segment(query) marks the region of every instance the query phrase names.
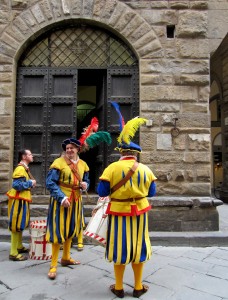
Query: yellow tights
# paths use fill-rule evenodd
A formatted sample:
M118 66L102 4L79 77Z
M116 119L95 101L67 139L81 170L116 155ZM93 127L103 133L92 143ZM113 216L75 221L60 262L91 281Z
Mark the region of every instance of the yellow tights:
M123 277L125 269L125 265L118 265L114 264L114 270L116 283L115 284L115 289L118 290L122 290L123 288Z
M11 244L10 255L14 256L18 255L18 251L17 249L19 248L18 245L20 245L20 239L22 239L22 232L11 232ZM23 247L20 247L20 249L21 248ZM22 241L21 242L22 244Z
M52 244L52 255L51 266L53 267L57 267L58 259L60 248L60 244ZM70 258L70 251L72 239L67 239L63 244L63 252L62 259L67 260L71 259Z
M142 284L142 280L143 270L144 264L142 263L137 263L139 264L132 263L132 267L134 274L135 284L134 289L139 290L141 290L143 288Z
M70 258L70 251L72 240L71 238L67 240L63 243L63 252L62 259L67 260L71 259Z
M60 248L60 244L52 244L52 255L51 266L53 267L57 267L59 252Z
M77 240L78 244L83 244L83 230L81 229L78 235Z

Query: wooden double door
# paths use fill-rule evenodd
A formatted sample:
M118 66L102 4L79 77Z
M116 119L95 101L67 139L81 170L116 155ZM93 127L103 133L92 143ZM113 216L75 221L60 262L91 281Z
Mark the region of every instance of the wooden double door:
M111 106L110 101L115 101L119 103L121 108L122 113L126 121L139 114L138 85L138 68L134 67L124 68L94 69L58 68L30 68L22 67L18 69L16 101L15 122L14 166L17 164L18 151L23 148L30 149L34 156L34 162L31 166L31 171L36 179L38 184L36 191L37 194L46 194L45 181L49 167L53 160L61 155L62 150L61 145L63 140L70 137L80 138L83 127L88 126L92 117L96 116L99 120L99 130L109 131L112 136L112 144L109 146L102 144L81 155L81 158L87 162L90 168L91 188L91 192L95 192L99 177L104 169L109 163L118 159L118 154L114 149L117 143L116 139L119 133L118 118L117 114ZM90 102L92 109L88 110L84 116L79 118L79 106L83 103Z

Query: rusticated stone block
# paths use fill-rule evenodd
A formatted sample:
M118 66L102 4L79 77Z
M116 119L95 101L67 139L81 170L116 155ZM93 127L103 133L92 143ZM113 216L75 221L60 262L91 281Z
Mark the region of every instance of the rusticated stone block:
M0 9L0 24L7 24L9 21L9 12L7 11L3 11L5 10Z
M148 23L149 24L155 26L153 25L166 24L176 24L177 22L177 15L176 11L172 10L141 10L140 14Z
M0 181L12 180L11 179L11 177L8 171L7 169L7 171L3 172L5 171L1 171L0 176Z
M172 150L172 141L171 134L157 134L157 150Z
M31 10L37 22L40 24L44 22L45 22L45 17L43 13L39 4L38 2L36 5L35 3L35 5L31 7Z
M1 116L0 121L0 130L11 129L11 122L12 120L10 116L3 116L5 115Z
M159 0L157 1L149 1L150 3L151 8L167 8L169 7L169 3L168 2L163 0L164 1L159 1Z
M194 152L186 152L184 155L184 161L188 163L193 163L191 162L198 163L209 163L211 159L210 156L211 155L207 152L200 152L202 153Z
M189 134L188 137L188 148L189 150L200 151L204 151L209 150L210 146L210 135L208 134Z
M182 188L184 192L183 195L202 196L210 196L211 192L211 188L210 181L209 179L208 182L202 183L193 183L195 182L189 183L184 183L182 184Z
M6 44L15 49L18 49L19 45L19 42L17 41L6 33L4 32L2 35L2 42L3 40Z
M8 180L6 183L6 179L2 179L4 180L0 180L0 194L4 194L9 190L10 186ZM0 152L0 156L1 158L1 154Z
M134 43L134 47L137 49L139 49L143 47L151 42L153 42L156 38L155 34L154 34L150 31L141 38ZM159 49L161 47L160 45Z
M179 0L177 1L173 0L175 1L170 1L169 4L170 8L175 9L187 9L189 8L189 4L188 1L181 1Z
M150 85L159 84L160 82L160 76L158 75L142 75L141 78L141 84L144 85Z
M121 16L122 15L126 12L127 9L128 8L122 5L118 2L108 21L109 25L113 26L117 23Z
M186 143L186 135L181 133L178 136L173 139L173 146L175 150L185 150L187 146Z
M161 117L161 125L164 126L174 126L174 119L176 116L176 114L163 114Z
M143 19L136 14L125 27L124 29L123 27L122 34L126 37L127 37L131 35L131 33L135 32L142 24L145 24Z
M156 176L160 183L161 182L167 182L171 180L172 179L173 167L174 166L167 165L169 166L165 165L166 166L160 165L162 166L153 169L153 170L156 175Z
M10 147L10 138L9 136L1 135L0 136L0 149L8 149L9 151Z
M210 89L207 85L207 87L200 87L199 90L199 101L202 102L208 102L209 97L210 93Z
M157 151L155 152L151 152L150 160L151 162L166 163L179 163L184 160L184 154L181 152L178 157L177 157L176 153L163 151Z
M146 100L151 99L152 101L156 100L157 101L162 100L167 101L165 100L174 101L196 101L198 96L198 92L196 88L184 86L142 86L141 89L141 100Z
M203 197L195 199L191 197L155 197L150 199L152 206L152 210L148 212L149 218L149 230L152 231L206 231L214 231L219 230L218 212L216 208L213 204L218 205L210 198ZM204 206L200 206L205 200L207 204ZM222 203L217 204L221 205Z
M175 84L181 85L196 86L207 86L209 84L210 80L209 75L181 75L179 76L175 76L175 81L174 79Z
M186 170L186 179L191 182L194 181L195 177L194 172L191 170Z
M44 12L44 14L48 20L49 20L53 19L53 15L50 4L48 0L43 0L40 4L41 7L43 12Z
M28 0L11 0L11 5L12 9L21 9L19 10L25 9L28 5Z
M207 113L208 111L208 106L203 104L191 103L183 103L182 108L183 113Z
M0 96L8 97L11 96L12 91L11 90L11 84L5 83L0 83Z
M13 49L3 42L1 43L0 44L0 52L1 54L9 56L14 57L15 53L15 49Z
M185 174L184 170L177 170L175 171L174 180L176 181L180 181L178 182L183 181L185 180Z
M4 55L0 54L0 64L11 64L12 60L13 59L9 57Z
M179 20L176 31L178 37L192 37L196 38L197 36L200 37L206 37L207 31L207 25L208 23L207 16L206 12L192 11L184 11L179 13Z
M12 25L8 27L7 28L5 31L8 35L16 40L16 41L21 42L24 40L24 35L20 32L16 26ZM12 63L12 60L9 62Z
M84 1L83 4L83 15L88 16L86 17L91 16L92 16L93 10L94 0L86 0L88 1Z
M210 116L209 114L191 113L186 113L180 114L179 112L178 117L179 115L178 124L178 125L181 129L181 131L183 127L194 128L210 128ZM197 134L197 131L194 132Z
M153 52L155 52L161 49L162 48L160 43L158 39L154 39L154 40L144 46L140 49L138 51L141 57L150 58L150 57L154 57ZM136 48L137 50L137 44L136 46L134 45Z
M180 110L180 104L173 103L159 102L146 102L142 104L142 111L155 112L179 112Z
M147 150L151 150L156 149L156 141L157 135L154 133L149 132L147 133L144 132L143 134L143 138L141 138L140 144L142 148L144 151Z
M13 25L18 28L18 29L24 36L29 35L31 35L33 33L31 29L32 28L28 26L20 16L19 16L13 21Z
M207 39L199 39L201 40L195 39L179 39L176 41L177 51L178 52L180 57L193 59L198 58L209 58L209 40Z

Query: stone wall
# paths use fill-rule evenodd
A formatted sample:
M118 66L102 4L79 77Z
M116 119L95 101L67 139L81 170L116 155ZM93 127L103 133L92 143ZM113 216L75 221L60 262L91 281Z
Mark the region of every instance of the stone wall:
M216 28L221 29L221 23L218 14L227 1L204 1L200 0L190 1L173 1L89 0L2 0L0 4L0 158L1 164L0 187L0 195L9 188L13 157L16 74L17 61L25 48L37 37L49 28L59 24L77 19L87 20L105 27L121 37L129 44L138 56L140 73L140 111L142 116L153 121L141 130L141 145L144 151L140 160L150 166L158 178L158 195L173 195L206 197L210 195L210 172L211 164L210 141L210 118L208 101L209 97L209 65L210 51L222 37L224 33L216 34ZM174 126L175 120L180 131L177 136L171 136L171 130ZM173 38L167 38L167 32L169 26L175 28ZM214 12L216 17L212 18Z

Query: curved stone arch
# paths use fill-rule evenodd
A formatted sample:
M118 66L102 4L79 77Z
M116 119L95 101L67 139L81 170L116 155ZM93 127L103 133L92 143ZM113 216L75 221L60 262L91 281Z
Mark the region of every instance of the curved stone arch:
M215 143L221 135L221 137L222 137L222 133L221 132L217 133L214 137L212 142L212 146L215 145L222 146L222 138L221 139L221 143L219 144L215 144Z
M0 61L1 67L0 72L0 76L7 77L4 81L4 87L0 86L0 97L4 108L2 112L0 125L2 129L8 131L5 135L6 145L6 154L1 154L7 158L6 160L10 165L9 172L12 172L13 164L13 143L14 137L13 133L15 113L15 97L16 77L17 61L28 45L48 29L54 28L57 24L71 22L75 20L85 21L89 23L98 25L112 32L126 43L136 55L139 60L146 58L159 57L162 55L161 49L162 49L161 43L150 25L138 14L125 4L116 0L69 0L71 1L59 0L54 1L48 0L39 0L30 6L29 2L16 16L11 10L11 16L8 24L4 29L1 35L0 42Z
M87 21L89 24L93 22L112 32L126 42L136 54L138 58L143 58L148 56L152 57L156 52L162 49L161 43L150 25L138 14L126 5L116 0L84 0L83 3L79 0L66 2L62 0L62 7L58 1L53 4L50 0L44 1L40 1L18 14L16 18L5 28L4 33L5 37L4 40L8 40L9 44L5 43L1 45L3 52L16 60L21 54L30 41L35 39L48 28L55 27L58 23L65 22L71 22L74 20Z

